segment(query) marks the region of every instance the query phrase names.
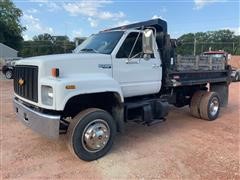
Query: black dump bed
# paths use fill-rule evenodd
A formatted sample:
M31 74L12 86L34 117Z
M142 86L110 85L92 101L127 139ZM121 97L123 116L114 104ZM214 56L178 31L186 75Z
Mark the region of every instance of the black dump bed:
M156 40L162 61L163 73L163 86L168 87L185 86L202 84L211 83L226 82L230 82L230 78L231 68L227 63L226 59L214 59L210 57L206 56L177 56L176 51L176 41L171 39L167 31L167 22L161 19L152 19L154 20L145 21L109 29L107 30L114 30L137 29L144 29L152 27L156 30Z
M109 29L106 30L115 30L132 29L139 29L144 28L142 29L149 27L153 27L158 31L156 32L160 32L167 33L167 22L161 19L153 19L151 20L145 21L132 24L121 26Z
M174 61L174 63L170 65L167 71L168 72L165 81L166 86L182 86L195 85L208 83L229 82L230 82L231 78L230 79L231 68L228 64L228 63L225 57L214 58L214 57L202 55L200 56L177 56Z

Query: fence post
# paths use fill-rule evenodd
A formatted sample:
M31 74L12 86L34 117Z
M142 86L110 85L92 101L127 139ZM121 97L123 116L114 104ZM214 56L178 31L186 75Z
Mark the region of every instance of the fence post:
M199 62L200 56L198 55L196 56L195 65L195 70L198 70L199 68Z
M211 71L212 69L212 56L210 56L209 59L209 67Z
M234 54L235 44L233 41L233 45L232 48L233 46L232 54Z
M196 53L196 46L197 40L196 42L196 37L194 37L194 50L193 54L195 57ZM194 36L195 36L195 35L194 34Z

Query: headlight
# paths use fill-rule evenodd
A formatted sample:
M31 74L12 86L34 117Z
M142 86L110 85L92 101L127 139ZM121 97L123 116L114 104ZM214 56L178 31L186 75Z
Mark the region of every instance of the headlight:
M42 87L41 85L41 99L43 104L51 106L53 105L53 90L51 86L47 86L43 85Z

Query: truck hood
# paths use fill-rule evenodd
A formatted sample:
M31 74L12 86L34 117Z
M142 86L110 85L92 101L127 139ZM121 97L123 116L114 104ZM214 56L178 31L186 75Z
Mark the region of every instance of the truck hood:
M108 69L107 74L113 74L108 71L111 70L111 55L102 54L94 53L82 53L76 54L72 53L74 54L66 54L52 55L40 56L28 58L23 59L17 62L16 65L27 65L38 66L39 68L39 75L42 76L50 76L51 74L51 69L54 68L59 68L60 72L60 77L68 76L73 74L86 73L101 73L105 72L106 73L107 68ZM108 67L106 68L101 68L103 67Z

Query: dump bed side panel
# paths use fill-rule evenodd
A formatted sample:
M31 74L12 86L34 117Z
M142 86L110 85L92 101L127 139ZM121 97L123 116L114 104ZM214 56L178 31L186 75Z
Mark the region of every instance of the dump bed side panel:
M168 87L185 86L197 85L209 83L228 82L230 82L230 74L228 70L214 71L202 71L198 70L200 71L180 71L182 72L173 71L169 73L168 74L165 85Z
M227 63L226 59L223 57L216 58L209 56L178 56L174 62L174 64L169 67L168 68L166 77L165 81L166 83L165 84L167 87L186 86L196 85L210 83L214 83L225 82L229 83L231 78L230 79L231 68Z
M203 56L178 56L176 60L176 66L175 64L176 71L184 71L188 70L197 71L201 71L220 70L225 70L227 63L225 57L221 57Z

